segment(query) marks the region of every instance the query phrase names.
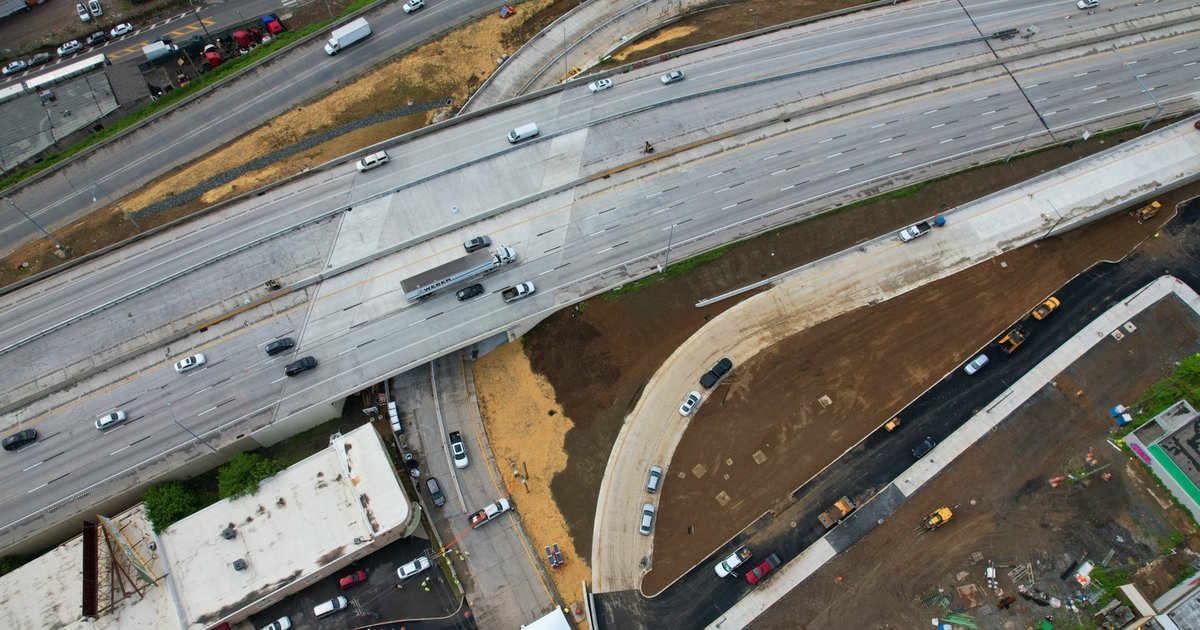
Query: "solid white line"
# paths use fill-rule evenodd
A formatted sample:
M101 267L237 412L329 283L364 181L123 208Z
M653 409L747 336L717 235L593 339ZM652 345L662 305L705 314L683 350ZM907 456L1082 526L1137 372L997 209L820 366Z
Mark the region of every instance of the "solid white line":
M347 354L356 350L358 348L354 347L351 347L339 353L335 356L341 357L340 356Z
M1085 76L1089 73L1087 72L1072 75L1074 79L1075 78Z
M730 189L730 187L726 187L713 191L712 195L713 194L717 194L721 193Z
M922 113L922 115L926 115L938 112L940 110L936 109L934 110L929 110Z
M779 189L780 192L782 192L795 188L795 184Z
M611 247L607 247L607 248L600 250L595 253L600 254L601 254L611 250L613 248Z
M785 170L781 170L771 173L771 175L777 175L785 173L789 169L783 169Z
M645 196L645 198L648 199L652 198L659 195L663 194L663 191L659 191Z
M939 124L931 126L930 128L933 129L939 128L944 126L948 123L939 123Z
M952 137L951 139L947 139L943 140L940 141L939 144L943 144L954 141Z
M1008 125L1010 123L1005 123L1003 124L991 127L990 130L993 130L1000 129Z
M832 141L834 139L832 138L828 138L818 142L817 144L821 144Z
M119 454L120 453L125 450L129 449L133 445L127 445L117 450L110 453L110 456Z
M844 153L842 152L837 152L837 153L826 156L826 159L829 159L837 157L842 155Z
M589 235L589 237L593 237L602 234L606 231L606 229L602 229L602 230L596 232Z
M1188 52L1188 49L1184 49L1176 51L1175 51L1170 54L1174 55L1183 53Z
M210 407L210 408L197 414L199 416L204 415L217 409L216 407Z
M665 207L659 209L652 212L652 216L666 211L668 209Z
M779 154L775 154L767 157L762 158L761 161L765 161L779 157Z
M840 174L850 171L848 170L852 170L849 168L845 168L835 172L835 174Z
M545 271L538 274L536 275L539 277L553 272L555 270L553 269L549 269Z
M44 461L40 461L28 467L23 469L22 472L27 472L35 468L40 466L45 463Z
M893 138L889 138L882 140L878 141L879 144L886 143L891 141L895 139Z
M996 110L990 110L990 111L980 114L981 116L985 116L996 113L998 111Z
M1101 104L1105 102L1110 99L1104 98L1106 99L1096 100L1098 101L1093 101L1092 104Z
M1192 62L1190 62L1185 64L1184 63L1182 67L1188 67L1194 65L1199 62L1194 61Z
M734 203L736 204L729 205L722 208L721 209L722 211L734 208L738 206L739 204Z
M902 152L901 153L897 153L887 156L888 159L890 159L901 156L905 153Z
M872 129L879 128L887 125L887 123L879 123L881 124L877 124L870 127Z
M979 102L983 100L987 100L989 98L988 96L984 96L984 97L977 98L972 100L972 102Z
M1094 89L1098 87L1098 85L1091 85L1093 86L1086 87L1081 90L1082 91L1088 91Z
M31 494L38 490L39 490L48 486L50 484L43 484L41 485L31 489L27 492L27 494Z
M725 173L725 171L722 171L706 176L706 179L712 178L721 175Z

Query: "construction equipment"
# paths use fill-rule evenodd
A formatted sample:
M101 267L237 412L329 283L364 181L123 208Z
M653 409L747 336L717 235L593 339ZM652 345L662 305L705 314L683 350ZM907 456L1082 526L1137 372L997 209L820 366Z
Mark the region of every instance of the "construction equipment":
M1047 317L1051 313L1058 308L1061 304L1060 300L1054 296L1052 296L1033 309L1032 314L1033 318L1040 321Z
M924 519L923 524L926 530L933 530L938 528L950 521L953 517L952 510L948 507L942 507L930 514Z
M886 423L885 423L884 427L887 432L891 432L900 426L902 420L898 417L894 417Z
M1156 216L1161 208L1161 203L1157 201L1154 201L1149 204L1136 209L1130 210L1130 213L1137 221L1140 224Z
M1011 354L1027 339L1027 333L1020 327L1014 327L998 340L997 345L1007 353Z
M827 511L818 515L818 519L826 529L830 529L851 513L857 506L850 498L843 496Z

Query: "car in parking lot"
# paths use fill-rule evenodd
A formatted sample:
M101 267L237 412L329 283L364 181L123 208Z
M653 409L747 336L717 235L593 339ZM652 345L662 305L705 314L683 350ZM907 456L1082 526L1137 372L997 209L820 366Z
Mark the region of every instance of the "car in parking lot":
M346 589L362 583L366 581L368 575L366 571L361 569L359 569L339 579L339 587L342 589Z
M398 577L402 580L410 578L430 568L432 563L427 556L422 555L410 562L399 567L397 570Z
M134 28L131 23L122 23L115 26L110 32L110 36L114 38L133 32Z
M92 46L103 43L109 40L110 38L109 34L104 31L97 31L87 36L85 43L86 46Z
M58 57L64 57L79 52L84 46L77 40L72 40L62 44L57 50Z
M426 480L426 486L429 492L432 501L437 508L445 505L446 499L436 478L432 477L428 477Z
M318 363L316 359L310 355L297 360L285 366L285 372L286 376L291 377L299 375L299 374L316 367Z
M688 394L685 400L681 405L678 412L685 417L690 416L695 407L701 401L701 394L697 391L693 391Z
M492 242L489 236L476 236L464 242L464 248L467 253L471 253L484 248L491 246Z
M661 76L661 82L665 85L670 84L684 80L685 76L684 72L680 70L673 70Z
M14 74L27 68L28 66L27 62L17 59L6 64L2 70L2 74L6 76Z
M278 338L266 344L265 349L266 353L270 356L273 356L295 347L294 339L289 337L285 337L283 338Z
M349 601L343 596L337 596L337 597L317 605L313 610L314 616L318 619L326 617L346 609Z
M88 22L91 20L92 16L87 9L82 3L76 3L76 10L80 19L84 22Z
M53 55L51 53L44 52L33 55L28 61L27 64L30 68L48 63L53 59Z
M939 443L931 437L927 436L912 449L911 453L914 459L920 459L929 453Z
M289 630L293 627L289 617L284 616L262 628L261 630Z
M456 431L448 434L453 461L456 468L463 469L467 467L469 463L464 441L460 433Z
M652 532L653 521L655 514L655 508L653 504L647 503L643 505L642 514L639 530L639 533L643 535L648 535Z
M179 361L174 366L176 371L180 373L194 369L206 363L206 358L204 354L195 354Z
M459 301L465 301L474 298L484 293L484 288L482 284L477 283L466 287L456 292L456 296Z
M117 410L99 417L94 423L95 428L103 431L123 422L127 419L126 413L121 410Z
M756 585L782 563L780 559L776 554L771 554L761 563L751 570L746 573L746 579L752 585Z
M605 78L590 83L588 87L591 93L597 93L613 87L613 80Z
M24 429L4 438L0 445L4 450L13 451L17 450L23 446L36 441L38 433L33 429Z
M973 375L974 374L988 363L989 359L986 354L980 354L964 366L964 372L969 375Z
M649 473L646 487L646 491L651 494L656 493L660 484L663 473L663 469L658 466L650 466Z

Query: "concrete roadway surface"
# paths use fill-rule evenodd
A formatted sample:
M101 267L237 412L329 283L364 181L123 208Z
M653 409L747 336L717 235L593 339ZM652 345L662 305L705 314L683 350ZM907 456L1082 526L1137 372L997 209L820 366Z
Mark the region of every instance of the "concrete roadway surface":
M1065 305L1049 320L1028 322L1031 335L1017 353L995 360L973 378L956 369L900 413L905 419L905 429L893 435L880 428L807 483L793 498L796 502L773 518L765 515L654 598L647 599L635 590L595 594L597 629L672 627L683 629L710 627L735 628L742 624L716 625L726 610L755 589L742 578L717 579L712 566L739 545L750 545L756 562L774 552L784 561L783 567L827 533L815 517L842 495L861 496L871 490L888 487L914 463L909 451L920 435L944 440L1089 323L1101 313L1166 273L1174 274L1191 287L1200 287L1200 276L1194 272L1200 262L1194 249L1168 253L1169 261L1139 255L1117 264L1100 264L1055 292ZM874 520L860 518L847 521L831 531L826 541L839 553L874 528ZM1165 228L1172 233L1188 232L1191 243L1200 237L1200 214L1194 210L1183 213ZM885 518L904 498L893 487L870 502L886 504ZM940 461L937 448L929 456ZM771 578L757 588L771 587Z
M678 256L707 248L780 218L778 210L799 207L798 215L822 209L803 201L852 188L881 174L896 173L960 151L959 139L993 144L1020 138L1026 125L1003 125L1004 120L1029 120L1030 115L1014 111L1022 102L985 83L934 97L916 98L823 125L810 126L741 148L730 148L700 166L624 175L635 179L614 188L603 180L582 188L573 205L563 195L471 227L517 249L522 261L486 281L489 292L529 278L538 282L539 294L509 306L490 293L460 305L449 294L410 308L399 295L397 278L430 264L428 258L453 256L465 231L433 239L404 253L329 279L308 294L310 312L253 313L249 320L218 325L186 342L209 353L210 365L189 375L173 375L168 364L190 351L186 346L137 360L76 390L44 397L15 417L47 436L74 435L72 447L36 445L0 465L13 481L3 489L5 544L15 541L17 528L27 533L49 525L44 508L72 496L95 502L102 494L97 482L116 476L133 479L132 467L143 463L170 466L159 454L182 443L184 460L205 451L170 418L164 403L170 399L180 424L207 439L219 439L219 429L241 435L298 412L321 414L325 402L503 330L518 321L534 322L577 296L621 282L631 272L653 268L671 238ZM409 237L417 238L454 221L453 213L430 207L431 193L414 186L397 197L361 204L339 218L339 237L360 246L336 248L329 261L333 266ZM1047 97L1094 92L1093 81L1113 64L1086 57L1028 73L1030 80L1055 88ZM296 356L315 355L323 366L290 380L281 375L281 359L267 360L258 346L281 332L292 331L302 344ZM531 145L496 160L497 173L516 173L517 163L553 164L559 152L577 147L583 131ZM1178 43L1168 40L1140 46L1137 58L1162 66L1160 100L1185 89L1172 84L1184 63ZM90 440L90 419L111 408L126 408L136 418L152 419L105 436L114 449L76 454ZM1122 101L1096 96L1091 106L1064 109L1064 125L1106 112L1122 111ZM466 183L445 189L472 190L468 180L498 182L479 193L505 195L531 183L459 173ZM1038 77L1073 69L1068 79L1047 84ZM927 131L952 125L954 130L939 132L948 142L931 143ZM780 179L802 171L813 184ZM1105 93L1118 95L1125 86L1109 85ZM85 339L75 336L60 348Z
M374 36L333 58L326 56L317 42L295 51L200 100L82 158L9 196L43 225L58 226L98 209L104 203L91 200L92 182L98 183L110 196L118 197L250 130L307 98L382 60L399 49L418 43L423 32L434 32L488 5L479 0L435 3L408 17L393 2L370 14ZM885 54L920 46L944 44L1011 26L1013 20L1037 24L1044 31L1033 44L1055 34L1062 35L1095 27L1140 28L1188 5L1182 0L1120 7L1120 11L1102 12L1064 26L1064 17L1080 18L1065 5L1048 5L1032 0L1009 0L972 9L969 19L957 3L936 0L832 20L807 29L770 36L779 43L753 51L744 41L732 48L738 55L722 51L708 62L711 74L720 66L730 73L720 78L724 82L801 68L874 53ZM0 220L0 252L7 252L26 239L39 236L38 230L9 208ZM761 69L745 66L750 60L763 65ZM979 52L992 50L979 44ZM712 56L706 52L691 58Z
M109 201L103 194L92 202L94 182L114 198L120 198L159 176L246 133L317 94L330 89L405 49L424 41L428 33L440 31L462 20L465 16L495 5L484 0L437 0L414 14L404 14L400 3L388 2L364 16L372 23L372 36L335 56L327 56L319 39L248 72L240 79L208 94L194 103L162 117L115 142L111 142L34 183L6 193L24 210L48 228L59 227L99 209ZM8 253L25 240L40 237L40 231L8 206L0 219L0 253ZM255 3L263 12L281 13L278 3ZM231 3L225 11L237 11L241 4Z
M17 381L4 381L0 409L122 356L111 335L87 333L110 330L111 316L73 327L88 343L73 346L74 357L53 353L54 363L44 366L51 352L35 343L12 355L14 345L136 294L185 268L224 258L228 252L348 204L382 195L398 183L406 187L443 174L442 189L411 197L414 206L459 207L466 216L535 199L544 189L588 177L642 158L637 129L666 145L707 140L714 129L725 129L795 100L796 85L826 94L857 84L857 90L875 89L882 78L895 75L898 63L855 66L861 73L830 70L799 78L711 94L696 102L689 95L731 87L730 73L763 78L782 63L790 71L790 57L823 55L844 60L855 50L847 43L831 47L823 30L777 51L779 60L762 60L765 46L732 52L716 60L684 64L690 77L680 85L661 86L657 69L625 76L615 90L593 96L581 87L406 143L407 155L430 156L420 160L397 159L386 169L388 176L358 176L343 167L307 178L223 213L228 222L179 237L170 254L140 255L150 246L142 242L126 249L122 264L75 270L4 301L8 324L0 329L0 352L35 367ZM884 178L974 149L1036 132L1039 124L1025 98L1033 99L1046 119L1065 127L1125 109L1137 109L1152 103L1115 57L1100 55L1079 69L1079 61L1021 73L1030 87L1024 95L1009 89L1011 81L1003 75L971 98L978 116L991 116L994 121L976 120L972 129L950 113L951 98L926 97L927 132L942 135L937 149L923 151L921 126L886 118L871 123L870 129L900 130L865 147L845 146L852 133L834 133L818 141L806 161L791 160L775 175L788 180L815 161L838 159L845 164L832 177L850 184L863 184L862 172L881 171ZM136 309L152 319L139 322L143 329L158 330L203 322L230 295L245 295L270 278L263 276L237 288L221 287L152 298L155 309ZM1186 81L1162 82L1169 71L1188 73L1175 62L1198 58L1193 45L1164 40L1124 53L1157 80L1152 87L1163 101L1185 98L1193 87ZM500 140L507 130L528 120L538 120L546 137L594 125L574 172L570 161L553 165L545 158L559 149L534 141L539 150L530 157L527 143L515 151L525 159L504 158L510 145ZM812 200L839 188L813 185L814 178L794 178L771 197ZM980 43L912 55L911 64L925 67L987 46ZM475 167L445 176L455 165L475 163L494 157L487 172L499 183L483 191L475 184L483 179ZM671 103L653 116L652 124L636 124L619 113L640 111L662 102ZM415 240L444 228L449 222L440 213L423 231L410 229L400 236ZM807 117L804 122L814 125L835 114L849 115L862 107L850 106ZM1080 96L1096 101L1086 108L1053 105ZM319 181L321 195L306 194L299 205L294 196ZM834 31L843 39L859 34L860 24ZM275 277L298 277L300 269L274 270ZM446 199L445 190L470 191L460 199ZM762 156L763 162L793 153L793 149ZM734 178L735 165L712 177ZM1077 96L1064 91L1073 81L1080 84ZM738 204L749 201L738 194L749 187L730 193ZM897 40L878 33L879 45ZM776 135L795 125L768 130ZM180 308L162 308L172 302L185 304ZM747 182L732 181L729 191ZM917 21L930 18L923 14L910 18ZM1074 76L1055 76L1067 70Z

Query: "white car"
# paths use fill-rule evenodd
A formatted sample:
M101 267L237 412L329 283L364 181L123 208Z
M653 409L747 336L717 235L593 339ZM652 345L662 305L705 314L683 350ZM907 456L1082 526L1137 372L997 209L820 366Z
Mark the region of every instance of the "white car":
M260 630L289 630L293 627L289 617L283 616Z
M685 76L684 72L680 70L674 70L664 74L661 78L661 82L665 85L677 82L684 80Z
M77 3L76 8L78 14L81 21L85 22L89 22L92 17L85 6L81 3Z
M122 23L110 30L110 36L115 38L132 32L135 30L131 23Z
M1096 8L1098 5L1098 0L1079 0L1076 4L1077 8L1083 10Z
M609 89L613 86L613 80L605 78L607 79L601 79L591 83L588 87L591 93L597 93Z
M397 573L399 578L402 580L412 577L430 568L432 563L427 556L421 556L416 559L398 568Z
M94 423L95 428L103 431L125 421L127 417L126 413L120 409L100 417Z
M27 68L27 63L23 60L18 59L8 63L2 70L3 75L7 76L21 71Z
M403 9L406 14L411 13L423 7L425 3L424 0L409 0L403 5Z
M964 372L969 375L973 375L987 364L989 360L988 356L985 354L981 354L968 363L964 368Z
M204 354L195 354L177 362L174 367L177 372L183 372L191 370L205 364L206 358Z
M59 57L64 57L78 52L83 49L83 45L77 40L72 40L65 43L56 50Z
M449 441L453 460L456 468L463 469L469 466L469 462L464 441L460 433L456 431L449 433Z
M701 394L697 391L691 391L679 409L679 413L685 417L690 416L694 409L701 399Z

